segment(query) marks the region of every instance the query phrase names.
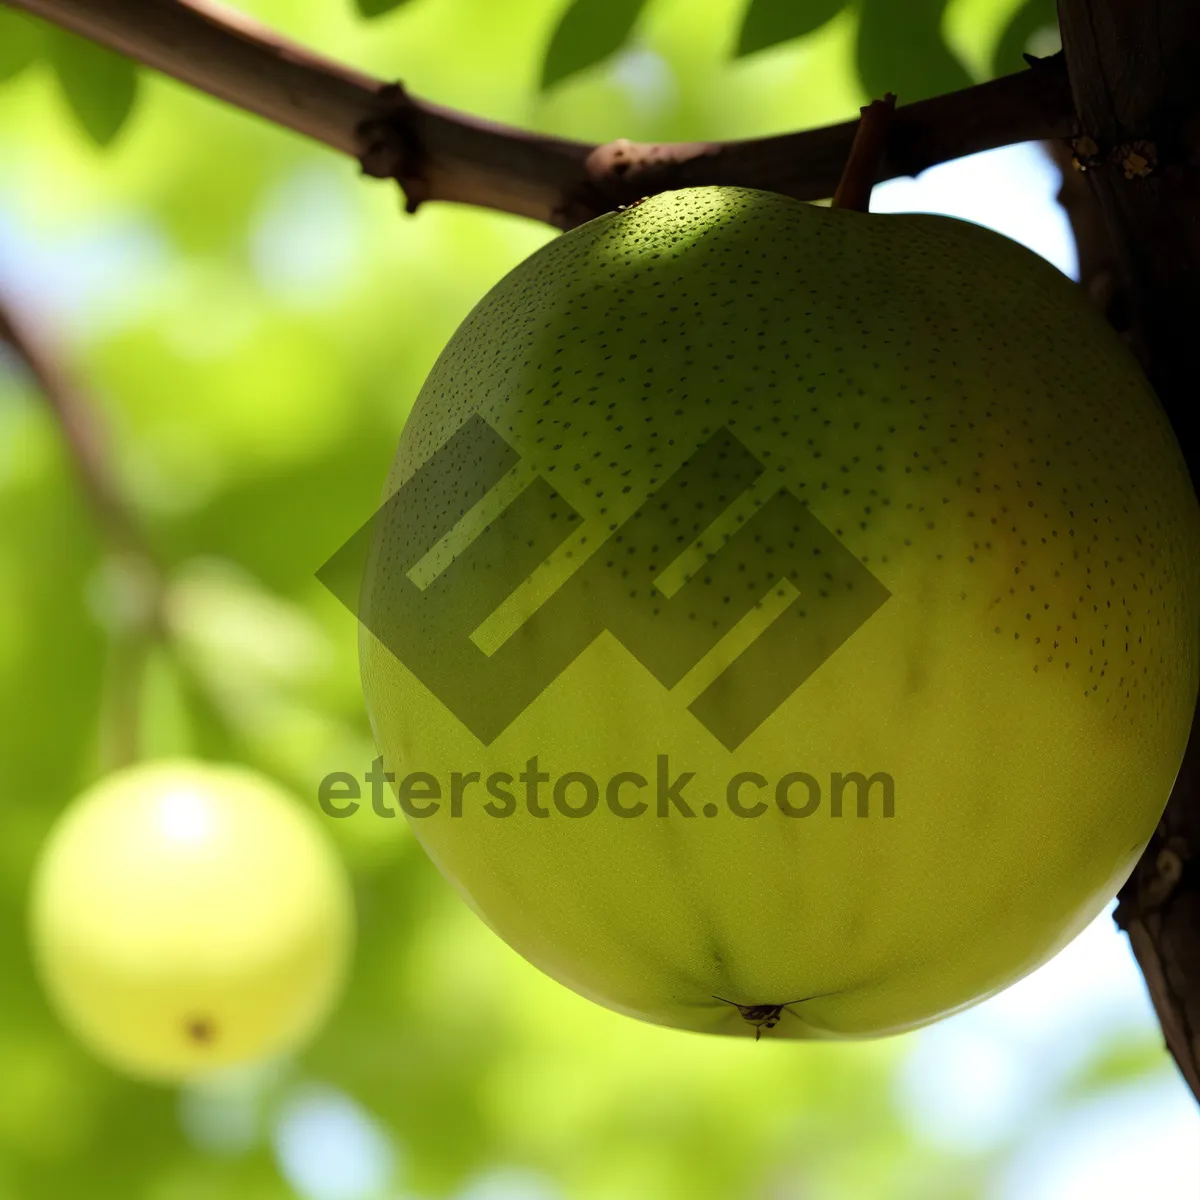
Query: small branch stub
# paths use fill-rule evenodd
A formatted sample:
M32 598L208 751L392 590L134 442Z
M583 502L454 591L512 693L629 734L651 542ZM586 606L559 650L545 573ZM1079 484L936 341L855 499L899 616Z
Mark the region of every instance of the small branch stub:
M1159 145L1152 140L1144 139L1118 143L1105 153L1094 137L1084 135L1071 139L1072 165L1075 170L1085 173L1110 164L1119 168L1127 180L1143 179L1155 173L1160 166L1161 155ZM1175 163L1177 170L1184 164Z
M860 120L845 167L832 201L832 207L867 212L869 208L871 193L879 175L895 110L896 96L890 92L860 109Z
M429 194L421 179L421 149L418 137L411 126L415 106L401 83L395 82L381 86L376 94L380 109L378 114L359 122L356 132L362 146L358 157L363 173L371 177L396 180L405 197L405 211L412 215Z

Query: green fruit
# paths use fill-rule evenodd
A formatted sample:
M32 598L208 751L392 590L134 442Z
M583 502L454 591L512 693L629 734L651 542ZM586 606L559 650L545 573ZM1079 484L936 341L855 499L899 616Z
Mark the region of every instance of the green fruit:
M1070 280L1020 245L955 218L829 210L758 191L709 187L661 195L554 240L504 278L466 319L437 362L406 425L374 536L360 609L365 692L379 746L422 844L488 923L530 961L585 996L651 1022L728 1034L853 1038L916 1027L993 994L1046 960L1109 902L1154 830L1179 766L1196 698L1200 513L1173 434L1132 357ZM536 754L542 816L531 815L521 771ZM686 772L681 794L691 817L667 793Z
M341 988L353 937L352 905L344 870L315 821L285 791L249 770L167 760L139 766L111 775L75 801L52 831L38 864L32 892L32 940L46 989L63 1019L96 1054L121 1070L151 1078L178 1079L284 1052L303 1042L328 1014Z

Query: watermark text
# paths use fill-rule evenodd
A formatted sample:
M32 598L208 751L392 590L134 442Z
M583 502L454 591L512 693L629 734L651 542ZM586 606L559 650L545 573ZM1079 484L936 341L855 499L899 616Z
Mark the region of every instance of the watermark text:
M723 811L742 819L759 818L774 810L789 818L804 819L824 811L830 817L895 816L895 781L887 772L831 771L824 783L810 772L794 771L771 777L749 769L732 774L717 791L724 801L699 801L695 772L673 769L667 754L659 754L651 771L623 770L601 780L582 770L551 775L533 754L518 773L505 772L453 771L441 778L431 772L415 771L399 776L385 769L380 757L360 779L348 771L327 775L318 787L318 805L327 816L338 819L354 816L367 805L376 817L392 820L401 812L416 820L441 815L461 819L468 810L477 810L500 820L522 813L537 819L588 817L602 810L618 818L717 817Z

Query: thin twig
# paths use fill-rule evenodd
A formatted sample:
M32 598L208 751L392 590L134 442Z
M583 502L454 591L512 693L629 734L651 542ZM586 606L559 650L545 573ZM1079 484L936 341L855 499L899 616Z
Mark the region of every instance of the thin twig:
M83 397L41 337L35 334L31 325L18 318L12 304L0 296L0 341L6 342L33 379L55 417L88 500L111 545L122 552L154 562L154 556L139 525L122 497L110 469L108 451L93 407Z
M38 389L57 424L75 474L111 552L110 582L120 588L120 616L110 631L112 638L100 748L106 770L135 761L139 747L141 679L149 643L163 633L164 572L134 513L126 501L110 468L111 458L94 408L29 322L19 319L12 304L0 296L0 343L7 343Z
M895 111L896 96L889 92L881 99L877 99L860 109L860 122L844 170L832 200L832 207L868 212L872 192L878 177Z
M597 146L505 126L414 98L398 87L313 53L243 15L206 0L8 0L12 4L359 160L367 172L397 179L408 195L410 209L425 200L455 201L518 214L566 228L642 196L673 188L717 184L762 188L809 201L833 196L858 127L858 121L771 137L724 142L645 144L618 141ZM1070 136L1077 132L1069 84L1059 56L1039 62L1039 67L898 109L878 180L916 173L937 163L1016 142Z

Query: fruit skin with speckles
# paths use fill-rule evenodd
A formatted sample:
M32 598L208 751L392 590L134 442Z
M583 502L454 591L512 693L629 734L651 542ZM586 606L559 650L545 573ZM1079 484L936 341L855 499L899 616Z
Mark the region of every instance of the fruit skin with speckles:
M78 798L53 827L37 865L31 899L31 938L44 987L63 1020L98 1057L134 1076L175 1081L285 1052L305 1042L329 1013L341 989L353 942L353 910L345 871L315 819L278 785L250 770L183 760L150 762L109 775Z
M410 822L433 860L500 936L551 976L616 1011L679 1028L758 1037L862 1037L915 1028L997 992L1046 960L1109 902L1151 836L1181 762L1196 697L1200 512L1172 431L1135 361L1074 284L1023 246L953 217L832 210L749 189L701 188L659 195L553 240L501 280L464 321L433 368L404 430L388 486L406 501L380 509L361 602L363 678L372 725L389 771L432 773L444 797ZM658 668L698 614L716 625L730 597L764 602L772 651L740 674L701 663L690 676ZM666 536L649 559L626 559L676 471L723 430L763 468L753 485L720 474L672 504ZM506 511L472 517L489 428L519 455ZM794 688L792 654L838 623L854 587L883 589ZM466 513L423 584L430 603L399 608L400 580L421 548ZM895 809L885 816L881 779L862 817L849 790L840 819L831 813L836 773L891 776ZM570 771L598 780L600 802L584 820L567 817L550 789ZM537 569L521 563L550 504L572 533ZM488 707L528 676L548 681L528 706L487 726ZM811 517L853 561L814 571L806 546L819 536ZM660 755L691 812L658 816ZM621 772L636 773L619 799L650 803L635 820L612 810L604 787ZM517 800L504 820L483 811L490 772ZM520 775L535 754L545 816L531 816ZM709 557L666 586L673 562L697 535ZM819 805L801 818L811 785L780 795L779 781L804 772L818 784ZM738 537L772 501L796 517ZM461 789L461 816L447 802L452 772L481 774ZM748 733L765 688L784 697ZM726 786L744 772L737 798L755 817L734 815ZM437 502L421 500L422 468L432 462ZM466 632L450 638L443 614L460 608ZM575 780L566 807L587 804L586 784ZM580 653L558 671L564 637ZM782 563L800 583L778 587Z

